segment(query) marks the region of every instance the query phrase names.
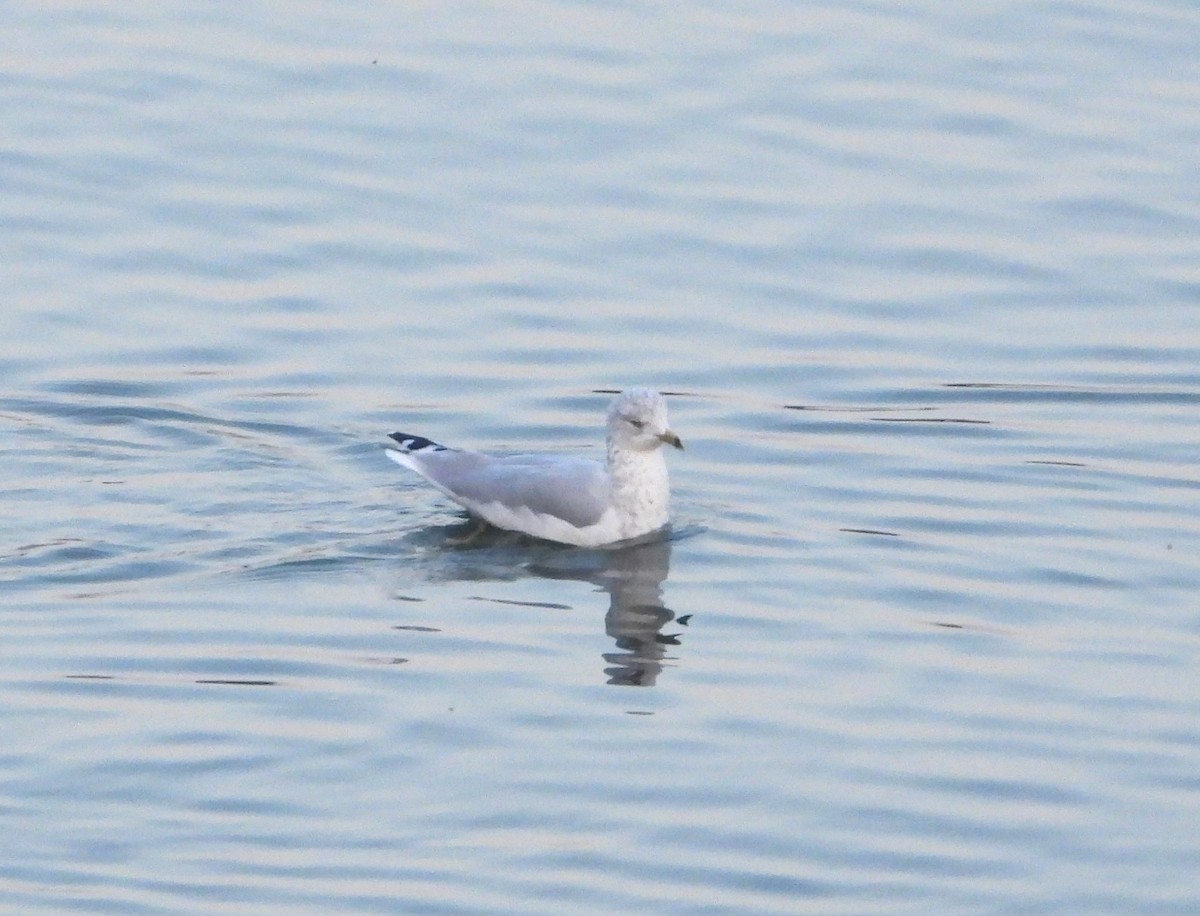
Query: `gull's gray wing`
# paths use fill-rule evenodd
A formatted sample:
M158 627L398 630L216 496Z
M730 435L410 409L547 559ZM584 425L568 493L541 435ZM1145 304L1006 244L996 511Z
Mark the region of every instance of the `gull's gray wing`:
M447 496L467 509L489 520L493 519L498 508L516 514L529 512L559 519L577 528L585 528L598 522L610 506L608 475L603 465L595 461L572 456L540 455L493 456L471 451L448 448L419 437L397 433L392 435L403 450L388 449L388 455L393 460L417 472Z

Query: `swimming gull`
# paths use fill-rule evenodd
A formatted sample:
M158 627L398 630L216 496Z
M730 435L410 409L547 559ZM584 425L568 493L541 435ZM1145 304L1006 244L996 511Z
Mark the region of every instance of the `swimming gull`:
M669 518L669 484L666 464L661 448L666 443L682 450L682 441L668 427L666 401L658 392L641 388L625 391L612 402L607 414L606 461L556 454L489 455L474 451L447 447L423 437L400 432L389 435L400 447L387 449L387 457L417 473L473 515L497 527L563 543L584 546L598 546L639 537L666 526Z

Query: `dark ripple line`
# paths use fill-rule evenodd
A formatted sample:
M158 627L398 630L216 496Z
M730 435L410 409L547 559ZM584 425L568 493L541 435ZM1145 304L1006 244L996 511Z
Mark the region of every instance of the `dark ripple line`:
M505 599L490 598L479 596L470 596L471 600L493 603L497 604L523 607L558 610L573 610L572 606L559 603L515 600Z
M1200 405L1200 392L1183 390L1165 390L1077 385L991 382L950 382L941 384L942 388L973 392L990 400L1004 401L1019 400L1058 400L1069 402L1150 403L1180 405Z
M216 678L193 679L192 683L204 685L243 686L278 686L279 682L275 680L259 679ZM115 675L80 673L62 675L64 679L83 681L110 681L131 680Z
M890 407L872 406L836 406L818 405L784 404L783 409L800 411L838 413L878 413L901 412L925 412L934 411L939 408L931 406Z
M869 419L875 422L906 423L934 423L957 424L991 425L991 421L966 418L942 418L936 417L932 418L906 417L870 417Z

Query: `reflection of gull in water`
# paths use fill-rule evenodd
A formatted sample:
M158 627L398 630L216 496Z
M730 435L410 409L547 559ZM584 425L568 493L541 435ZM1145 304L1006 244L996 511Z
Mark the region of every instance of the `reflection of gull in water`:
M530 569L537 574L557 578L576 578L593 582L609 593L610 603L605 619L606 633L615 640L618 651L605 653L603 657L610 665L605 671L612 685L653 686L664 666L667 645L679 645L677 636L662 634L662 628L676 617L663 603L662 589L668 574L672 546L670 540L660 538L651 542L633 545L610 551L571 551L555 555L553 564L534 564ZM563 575L563 566L576 567L576 575ZM596 561L589 570L587 561Z
M609 594L609 605L605 618L605 631L615 642L615 651L603 653L609 684L652 687L669 660L666 647L679 645L678 634L664 634L661 629L676 617L663 603L662 591L668 573L673 542L660 534L650 541L608 549L532 546L530 541L512 534L491 529L463 544L446 538L439 549L426 555L436 566L425 569L424 581L509 581L523 577L590 582ZM678 619L685 626L690 614ZM426 528L422 540L433 534Z

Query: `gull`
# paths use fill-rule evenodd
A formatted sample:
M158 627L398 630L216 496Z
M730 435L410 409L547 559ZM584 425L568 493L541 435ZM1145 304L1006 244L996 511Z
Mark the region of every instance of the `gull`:
M424 437L401 432L389 434L399 447L387 448L388 458L412 470L474 516L494 526L548 540L585 547L595 547L641 537L665 527L669 520L669 480L662 445L683 449L681 440L668 426L666 402L660 393L643 387L625 391L615 398L608 409L605 462L557 454L488 455L476 451L447 447Z

